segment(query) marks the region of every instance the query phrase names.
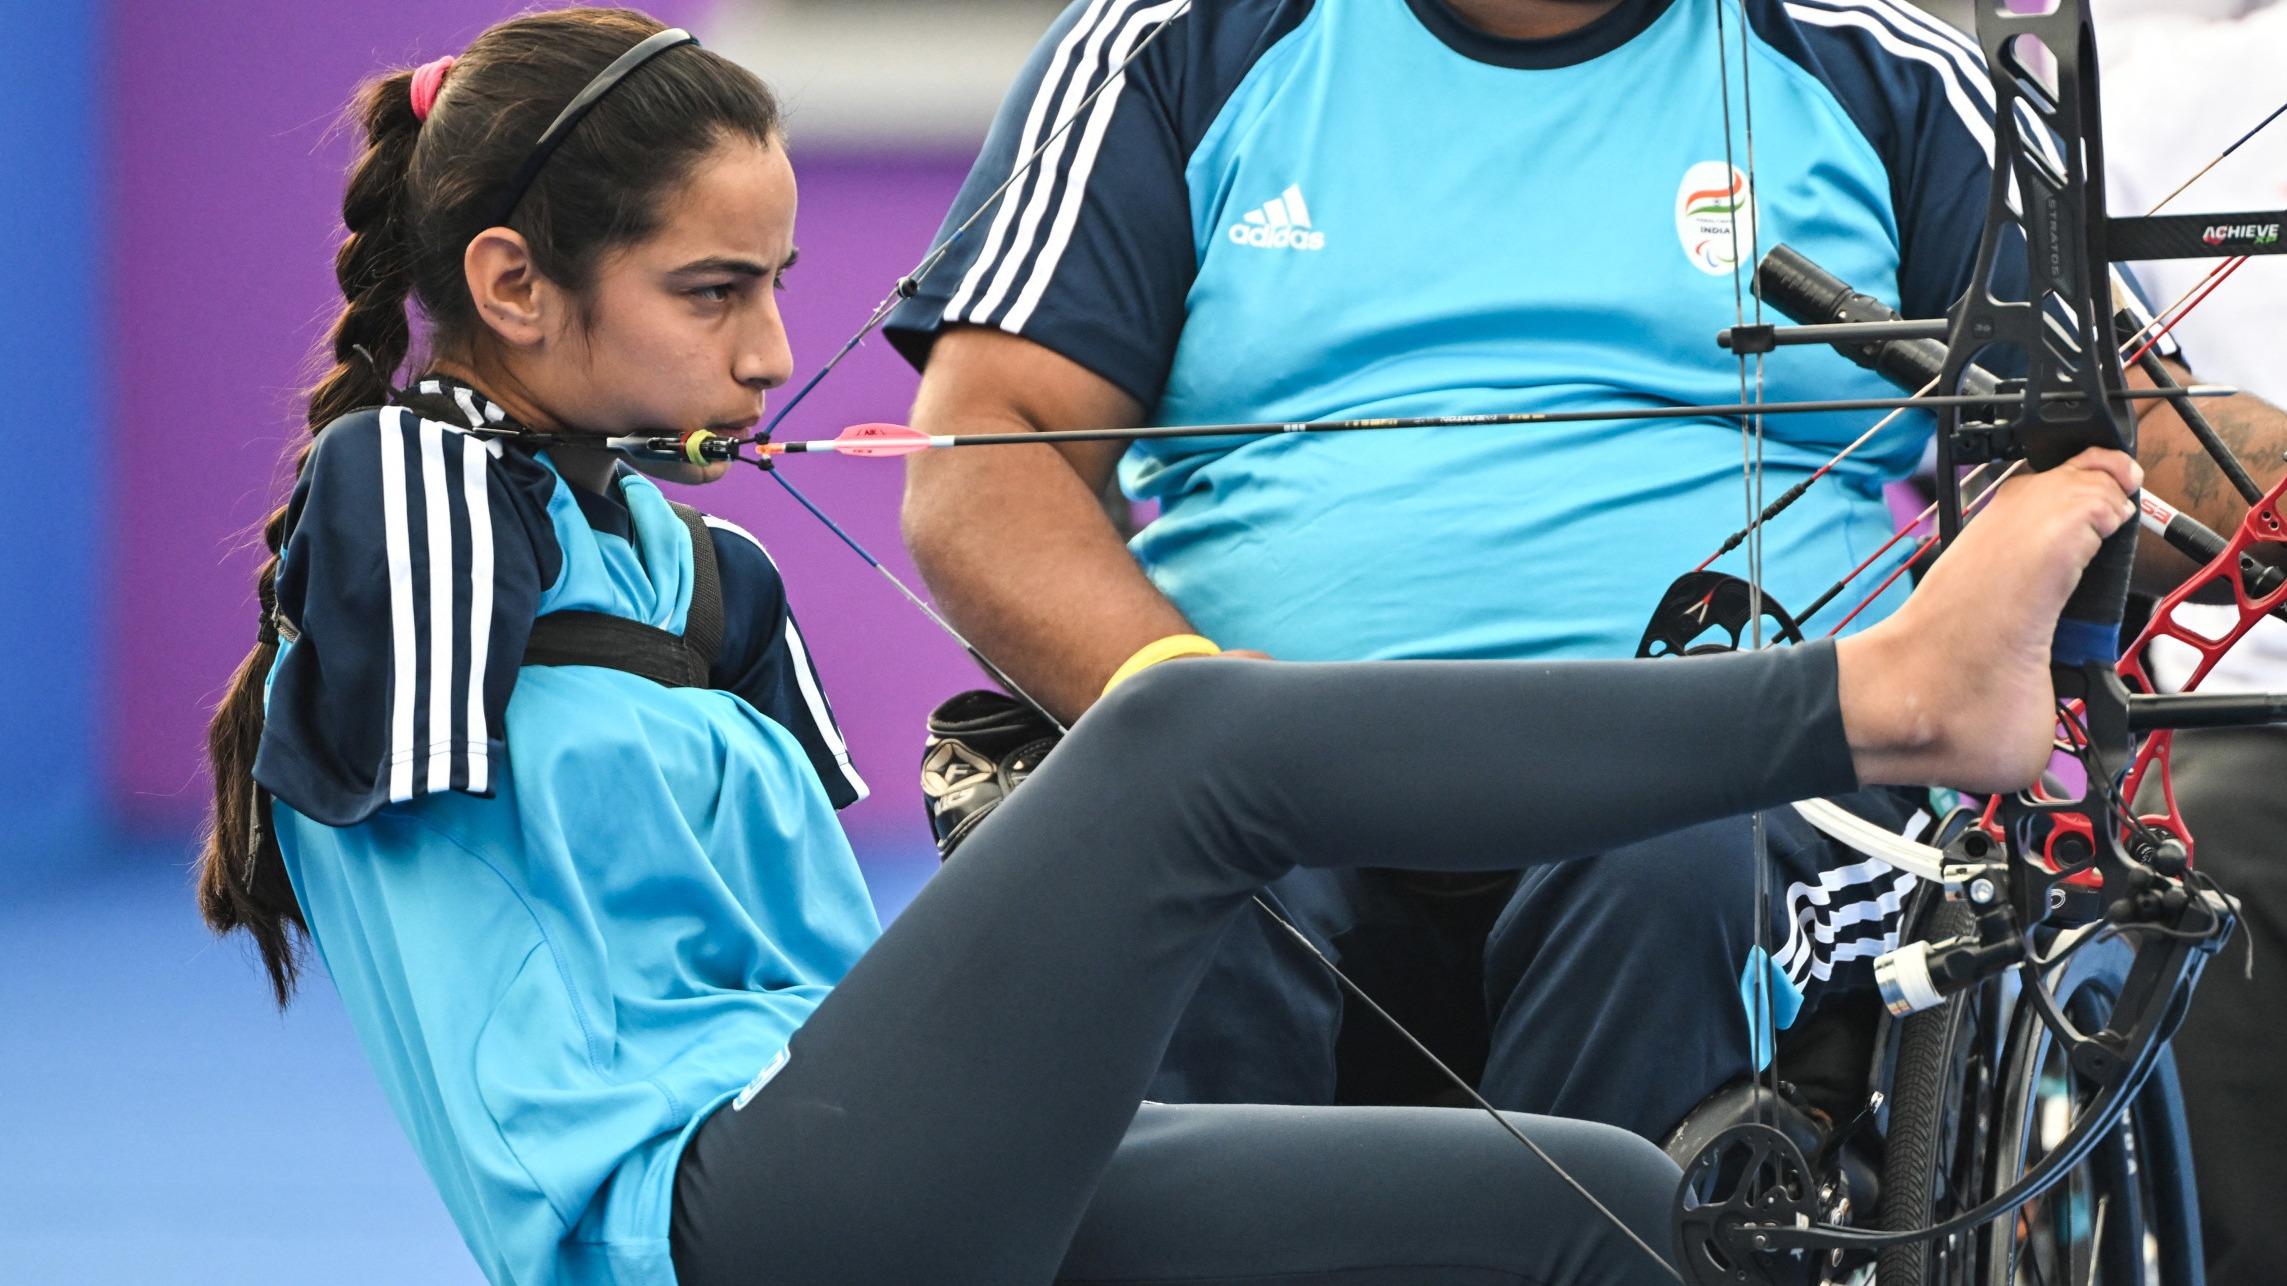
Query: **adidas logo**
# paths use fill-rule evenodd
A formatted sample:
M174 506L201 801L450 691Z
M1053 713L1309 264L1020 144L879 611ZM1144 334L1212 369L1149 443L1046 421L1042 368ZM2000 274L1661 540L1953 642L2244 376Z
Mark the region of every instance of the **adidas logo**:
M1261 248L1318 251L1325 246L1325 233L1313 229L1308 209L1299 185L1290 185L1282 194L1258 209L1247 212L1241 221L1229 227L1228 236L1234 243Z

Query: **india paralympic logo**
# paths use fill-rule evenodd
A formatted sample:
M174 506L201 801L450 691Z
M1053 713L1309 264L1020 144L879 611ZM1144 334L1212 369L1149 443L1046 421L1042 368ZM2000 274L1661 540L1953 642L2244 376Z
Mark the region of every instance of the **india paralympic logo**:
M1719 160L1697 163L1687 171L1677 192L1676 211L1678 238L1690 262L1709 275L1729 274L1755 241L1755 213L1753 197L1744 174L1729 163Z

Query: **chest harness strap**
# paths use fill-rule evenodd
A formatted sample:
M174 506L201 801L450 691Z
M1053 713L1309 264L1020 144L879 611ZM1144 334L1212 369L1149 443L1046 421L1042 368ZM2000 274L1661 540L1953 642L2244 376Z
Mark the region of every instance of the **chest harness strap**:
M609 668L638 675L670 687L709 687L712 667L721 647L724 617L720 577L713 539L698 509L670 500L669 505L690 532L694 581L684 632L680 635L619 616L571 609L542 615L534 623L523 660L524 665L579 665Z

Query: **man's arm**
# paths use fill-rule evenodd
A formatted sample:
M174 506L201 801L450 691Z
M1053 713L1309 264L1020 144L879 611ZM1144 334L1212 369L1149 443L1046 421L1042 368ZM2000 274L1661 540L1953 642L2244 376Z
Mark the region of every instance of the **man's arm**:
M920 453L910 458L902 514L904 537L943 612L983 653L1057 717L1068 722L1089 707L1119 664L1157 638L1192 630L1182 615L1146 578L1098 500L1125 446L1117 442L983 448ZM1143 408L1117 386L1038 343L988 328L964 326L943 333L931 353L913 411L913 426L931 435L1112 427L1139 424Z
M2151 491L2228 538L2236 533L2249 507L2174 408L2163 402L2145 402L2139 418L2137 455ZM2225 398L2199 400L2200 409L2260 487L2270 488L2287 472L2287 413L2248 393ZM2155 540L2139 541L2139 581L2154 590L2169 587L2195 570L2191 561ZM2197 379L2172 359L2166 363L2177 382L2189 385ZM2128 371L2130 385L2149 388L2152 382L2140 371Z

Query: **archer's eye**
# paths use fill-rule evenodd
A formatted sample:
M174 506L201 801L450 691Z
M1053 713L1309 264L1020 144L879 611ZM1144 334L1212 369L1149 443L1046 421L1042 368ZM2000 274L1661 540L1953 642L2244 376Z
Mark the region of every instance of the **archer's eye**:
M718 303L727 302L737 291L734 283L714 283L693 288L687 292L691 297L710 303Z

